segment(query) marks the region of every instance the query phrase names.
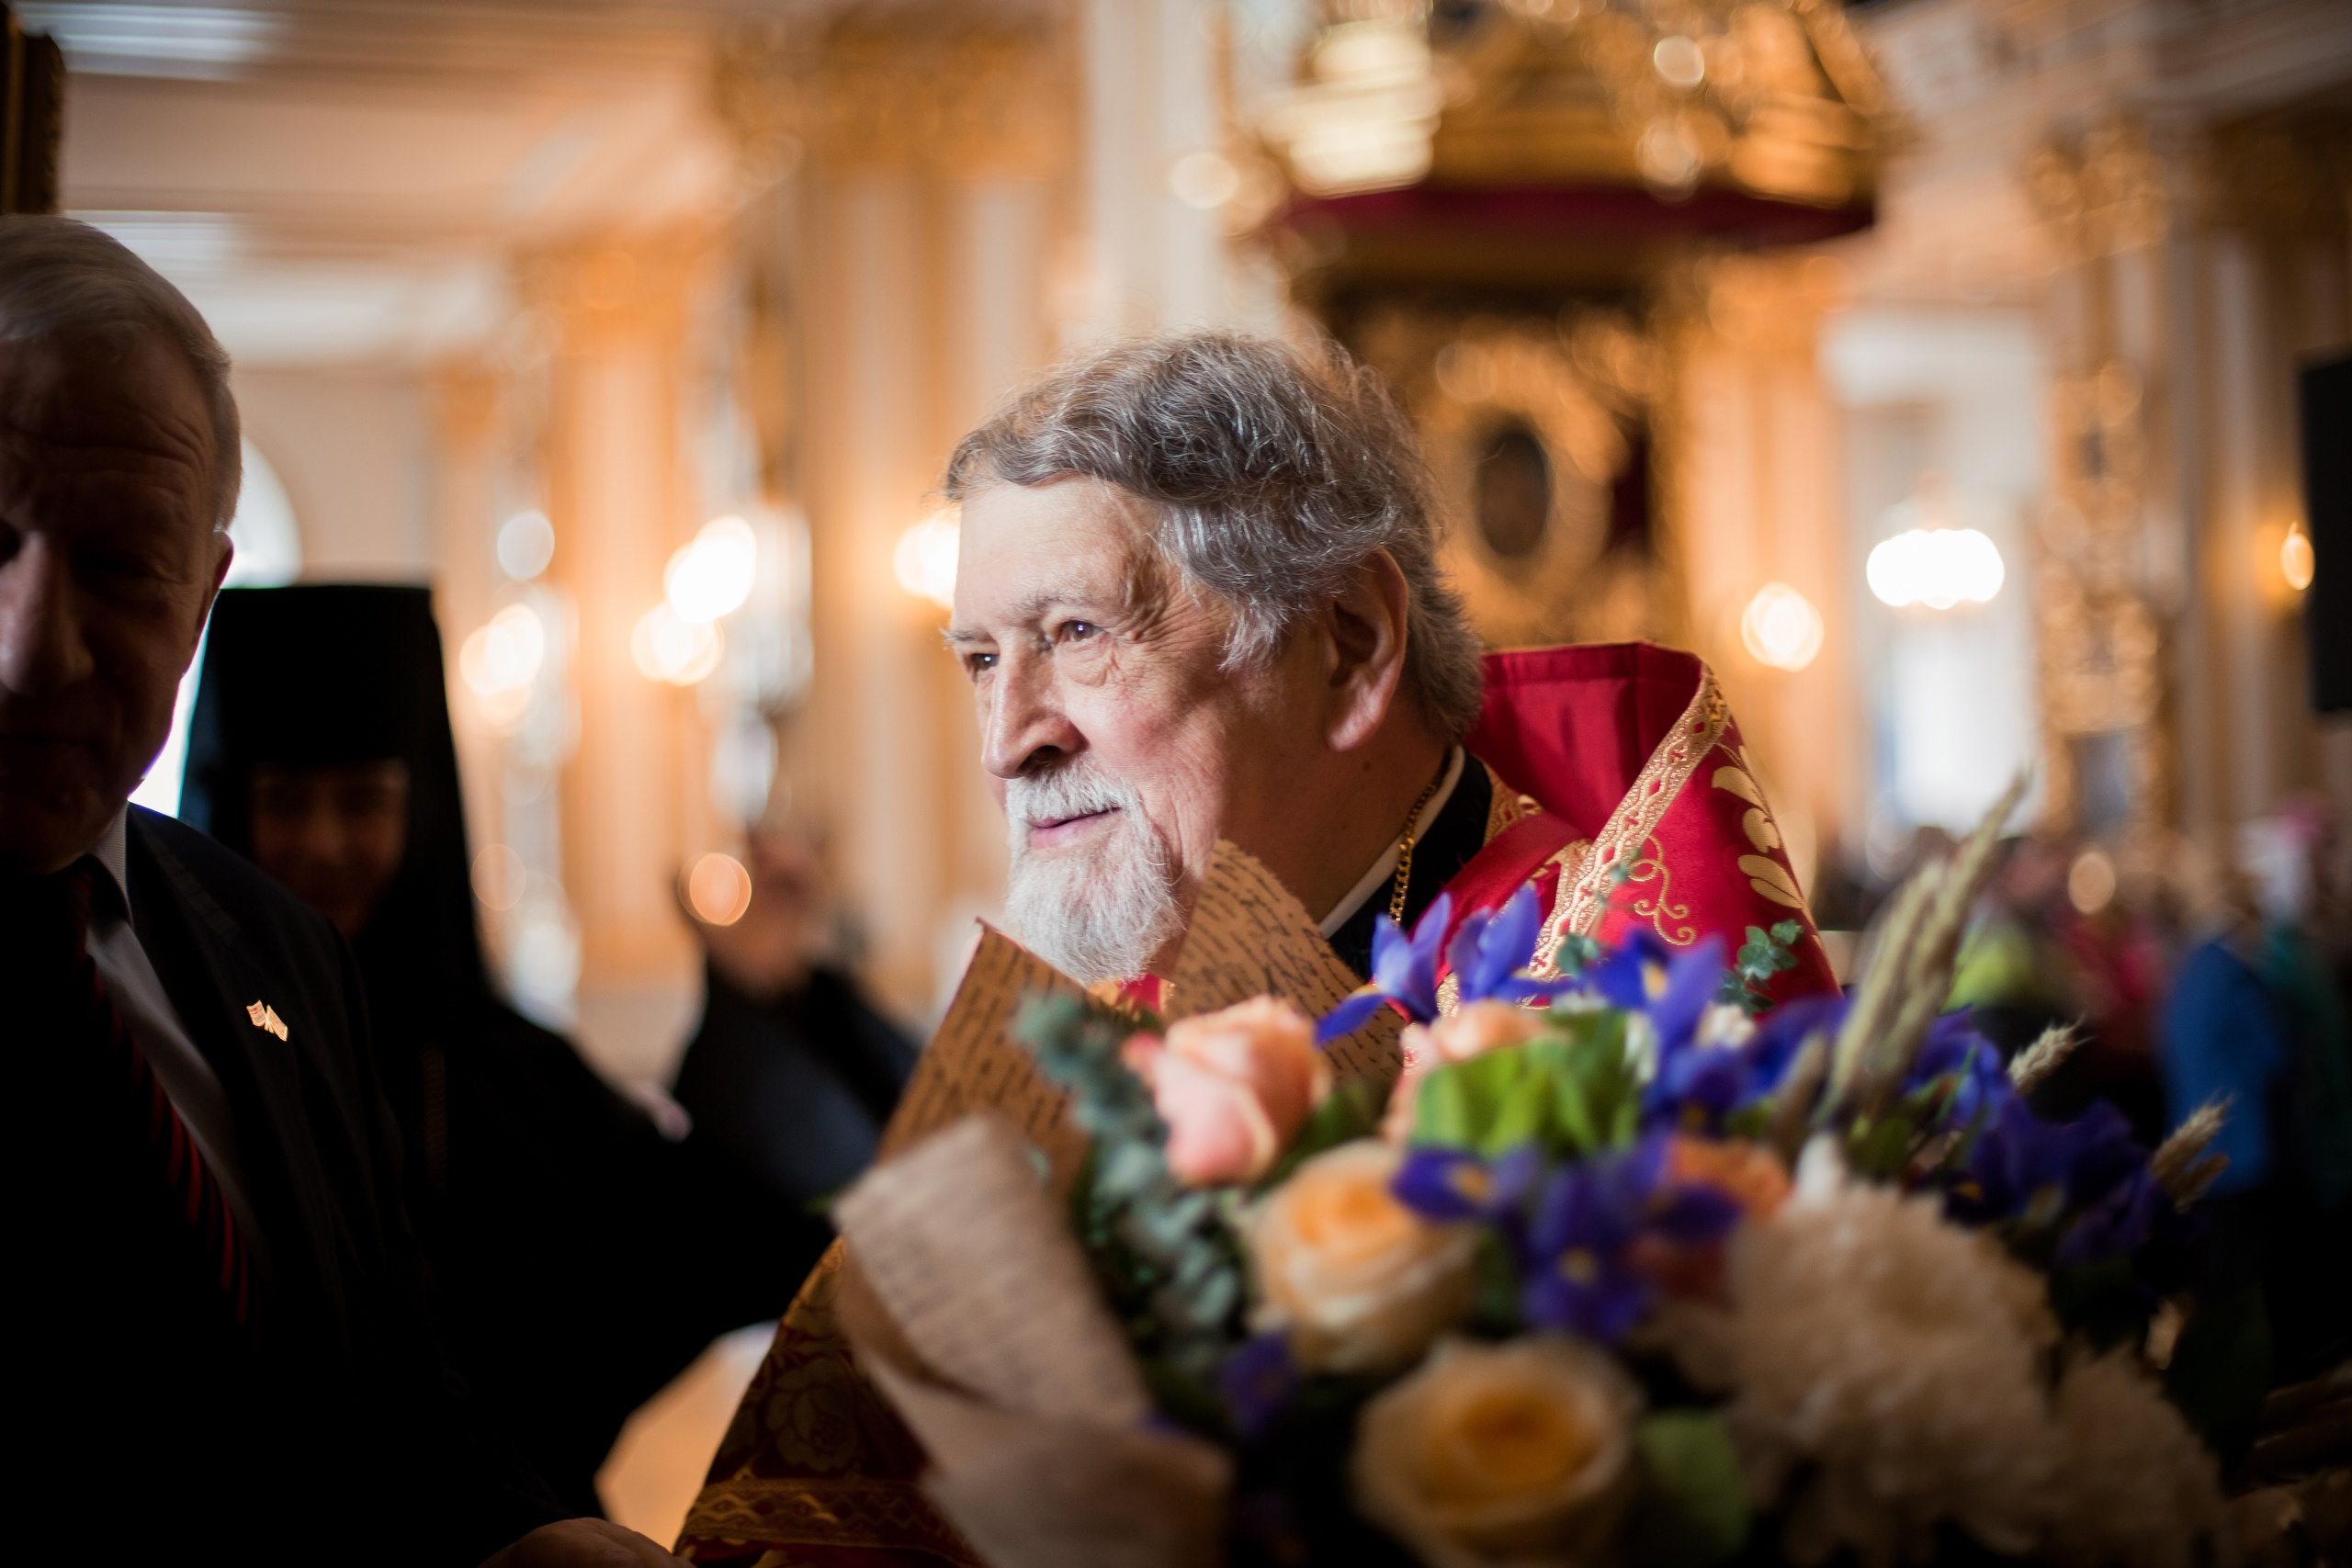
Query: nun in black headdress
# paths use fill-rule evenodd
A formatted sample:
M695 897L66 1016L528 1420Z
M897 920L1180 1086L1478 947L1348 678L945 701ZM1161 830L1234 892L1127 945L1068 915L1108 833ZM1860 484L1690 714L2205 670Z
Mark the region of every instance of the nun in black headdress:
M439 637L424 587L327 585L222 592L213 611L191 728L181 816L254 861L334 922L352 944L366 983L379 1072L404 1136L408 1202L435 1281L449 1357L569 1505L597 1513L593 1477L627 1416L722 1332L778 1314L828 1239L823 1224L780 1200L703 1137L670 1142L641 1111L598 1078L569 1043L505 1007L489 981L479 942Z

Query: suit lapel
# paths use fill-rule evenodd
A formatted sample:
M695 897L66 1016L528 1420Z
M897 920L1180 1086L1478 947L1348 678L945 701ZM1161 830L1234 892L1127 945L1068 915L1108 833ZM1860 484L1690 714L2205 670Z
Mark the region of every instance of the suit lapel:
M221 1079L235 1116L240 1159L270 1256L274 1287L281 1295L322 1295L340 1330L345 1329L341 1252L309 1108L303 1064L305 1017L287 1026L287 1039L250 1015L251 1005L292 1007L293 987L265 971L236 922L202 887L182 863L132 814L130 837L132 924L189 1036Z

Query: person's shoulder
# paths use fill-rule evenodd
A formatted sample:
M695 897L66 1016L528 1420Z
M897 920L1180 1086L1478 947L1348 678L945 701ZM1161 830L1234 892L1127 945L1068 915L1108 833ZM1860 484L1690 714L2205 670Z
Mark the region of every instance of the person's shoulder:
M128 823L132 842L161 873L174 897L225 937L293 946L317 957L334 959L337 940L332 924L247 860L199 830L167 816L133 805Z

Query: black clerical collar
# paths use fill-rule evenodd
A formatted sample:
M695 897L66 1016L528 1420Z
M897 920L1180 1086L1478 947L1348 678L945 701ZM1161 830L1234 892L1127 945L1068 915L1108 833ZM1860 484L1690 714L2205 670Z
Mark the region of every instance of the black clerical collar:
M1453 878L1484 848L1493 789L1486 766L1464 750L1459 778L1430 825L1417 840L1406 892L1404 926L1408 931ZM1377 918L1389 912L1390 897L1385 886L1361 905L1329 938L1334 950L1360 976L1370 977L1373 935Z

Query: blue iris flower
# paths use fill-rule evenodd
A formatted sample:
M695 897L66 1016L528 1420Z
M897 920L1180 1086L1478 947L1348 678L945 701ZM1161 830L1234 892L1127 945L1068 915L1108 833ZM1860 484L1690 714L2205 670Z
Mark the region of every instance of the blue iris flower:
M2058 1269L2098 1264L2132 1254L2174 1215L2173 1204L2150 1169L2143 1166L2119 1181L2083 1213L2067 1231L2055 1254L2054 1262Z
M1296 1395L1304 1377L1291 1352L1286 1333L1276 1331L1258 1335L1229 1353L1216 1370L1216 1381L1236 1433L1246 1441L1261 1438Z
M1458 1149L1434 1145L1412 1147L1391 1184L1392 1192L1405 1206L1440 1224L1476 1219L1496 1224L1508 1219L1532 1191L1544 1168L1541 1150L1531 1143L1489 1160Z
M1633 1264L1633 1244L1647 1235L1679 1246L1702 1246L1720 1240L1738 1223L1741 1212L1734 1199L1712 1187L1665 1181L1667 1139L1654 1133L1626 1150L1561 1169L1545 1183L1536 1201L1525 1245L1521 1313L1533 1325L1574 1331L1604 1343L1617 1341L1636 1324L1655 1297L1656 1284Z
M1615 952L1587 971L1580 983L1612 1006L1646 1014L1657 1035L1662 1062L1669 1051L1690 1043L1702 1015L1719 989L1724 967L1721 938L1712 936L1681 953L1647 930L1635 930Z
M1452 895L1442 893L1424 912L1409 939L1394 920L1384 914L1374 921L1372 982L1349 997L1318 1022L1317 1043L1326 1043L1357 1029L1383 1005L1393 1001L1414 1021L1427 1023L1438 1015L1436 970L1440 947L1452 914Z
M1538 980L1528 976L1543 931L1543 908L1533 884L1522 885L1496 914L1475 911L1465 916L1448 948L1448 963L1459 984L1462 1005L1490 999L1514 1004L1548 1000L1574 986L1569 979Z
M1522 886L1495 915L1476 910L1465 916L1444 952L1464 1005L1490 998L1517 1004L1547 999L1570 987L1567 980L1538 980L1526 976L1542 933L1542 906L1532 884ZM1392 1001L1414 1021L1427 1024L1437 1017L1437 960L1453 909L1452 895L1444 894L1424 912L1409 938L1385 914L1374 922L1372 984L1347 998L1317 1024L1317 1043L1328 1043L1358 1028L1382 1006Z
M2046 1122L2012 1094L1999 1101L1972 1152L1967 1178L1951 1189L1949 1204L1962 1218L1979 1223L2015 1222L2029 1230L2052 1231L2073 1215L2076 1218L2060 1244L2061 1264L2098 1260L2133 1250L2146 1238L2161 1215L2161 1193L2120 1111L2098 1100L2081 1117L2067 1122Z
M1952 1095L1938 1125L1964 1129L1975 1122L1981 1112L1990 1120L2007 1101L2017 1099L1997 1048L1974 1030L1970 1011L1962 1010L1943 1015L1933 1021L1901 1089L1907 1094L1950 1074L1956 1077Z

